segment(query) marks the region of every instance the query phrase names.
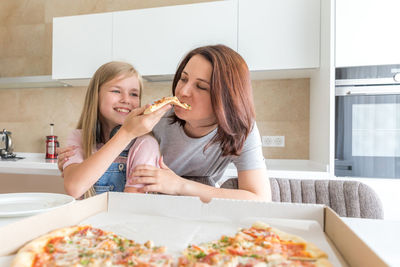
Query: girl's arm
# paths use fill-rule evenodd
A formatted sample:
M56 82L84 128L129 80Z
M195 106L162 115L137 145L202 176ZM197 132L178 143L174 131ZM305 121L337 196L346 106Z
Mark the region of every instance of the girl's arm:
M155 125L170 107L170 105L168 105L152 113L145 115L141 115L147 106L133 110L128 116L120 129L104 146L81 163L72 164L65 168L63 172L64 180L64 186L67 193L76 198L81 196L101 177L111 164L118 156L123 149L129 144L131 140L146 133L150 132Z
M82 162L72 164L66 167L63 172L64 178L64 186L67 193L73 197L78 198L84 194L105 172L122 151L129 143L133 138L125 131L121 129L100 149Z
M177 175L162 162L160 164L161 168L145 165L141 165L136 167L132 175L141 177L134 180L136 184L148 184L138 190L142 192L157 192L175 195L198 196L200 197L202 201L207 202L214 198L245 199L250 200L271 201L271 195L270 184L265 169L258 169L238 172L238 177L239 189L229 189L217 188L189 180L181 177Z

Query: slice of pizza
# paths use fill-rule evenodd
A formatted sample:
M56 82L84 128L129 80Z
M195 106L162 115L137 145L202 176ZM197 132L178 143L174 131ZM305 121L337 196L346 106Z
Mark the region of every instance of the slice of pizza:
M231 266L250 267L255 266L259 267L264 266L332 266L327 259L327 255L312 244L305 241L299 237L282 232L263 223L256 223L251 228L241 229L233 237L227 236L222 236L219 240L203 243L199 245L190 245L183 251L183 255L178 259L178 266L183 267L206 266Z
M110 232L88 226L73 226L56 230L42 236L30 242L20 249L13 261L11 267L40 266L172 266L173 261L171 256L165 253L165 247L156 247L149 241L144 244L140 244Z
M250 229L242 229L238 232L241 238L254 244L255 248L260 247L268 247L269 253L266 257L267 261L271 263L275 261L280 262L280 261L289 262L294 266L333 266L327 259L328 258L327 254L311 243L306 241L299 236L287 233L261 222L255 222Z
M176 105L185 109L190 110L191 110L191 106L190 105L179 101L179 99L175 96L173 97L163 97L162 99L155 101L152 105L145 109L144 114L148 114L155 111L168 104Z

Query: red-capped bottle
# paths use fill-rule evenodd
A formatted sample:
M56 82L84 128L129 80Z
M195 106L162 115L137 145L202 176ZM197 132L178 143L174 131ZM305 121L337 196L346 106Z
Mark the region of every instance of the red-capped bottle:
M57 153L56 149L59 145L59 144L57 140L57 136L53 135L53 128L54 124L52 123L50 124L51 130L51 134L47 136L46 137L46 159L57 159Z

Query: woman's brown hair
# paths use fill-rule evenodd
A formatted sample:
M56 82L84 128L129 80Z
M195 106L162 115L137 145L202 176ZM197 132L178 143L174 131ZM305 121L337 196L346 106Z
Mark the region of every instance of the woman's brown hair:
M220 145L223 156L232 155L240 155L243 145L253 126L255 118L254 104L249 70L247 65L243 58L236 52L230 48L224 45L211 45L197 48L189 52L183 59L178 67L173 80L172 89L173 95L175 95L175 89L180 78L183 70L191 58L196 55L201 55L211 63L212 67L212 72L210 84L210 91L211 101L218 125L217 133L210 141L204 149L215 143ZM173 123L178 122L183 126L186 122L173 115Z
M105 139L101 135L101 127L98 116L99 115L98 108L99 92L102 85L115 78L120 76L124 78L135 76L138 78L140 86L140 98L141 98L143 86L142 78L131 64L124 62L113 61L104 64L100 67L97 70L90 81L86 94L83 109L76 129L82 129L82 146L84 159L87 159L92 154L97 142ZM96 194L92 186L84 195L85 198Z

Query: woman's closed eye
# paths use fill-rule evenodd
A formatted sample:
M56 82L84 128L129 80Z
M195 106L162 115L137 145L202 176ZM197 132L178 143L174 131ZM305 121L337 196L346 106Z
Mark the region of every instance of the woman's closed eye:
M202 90L208 90L208 87L205 87L198 84L197 87Z
M134 92L136 93L130 93L130 96L138 97L139 96L138 93Z

